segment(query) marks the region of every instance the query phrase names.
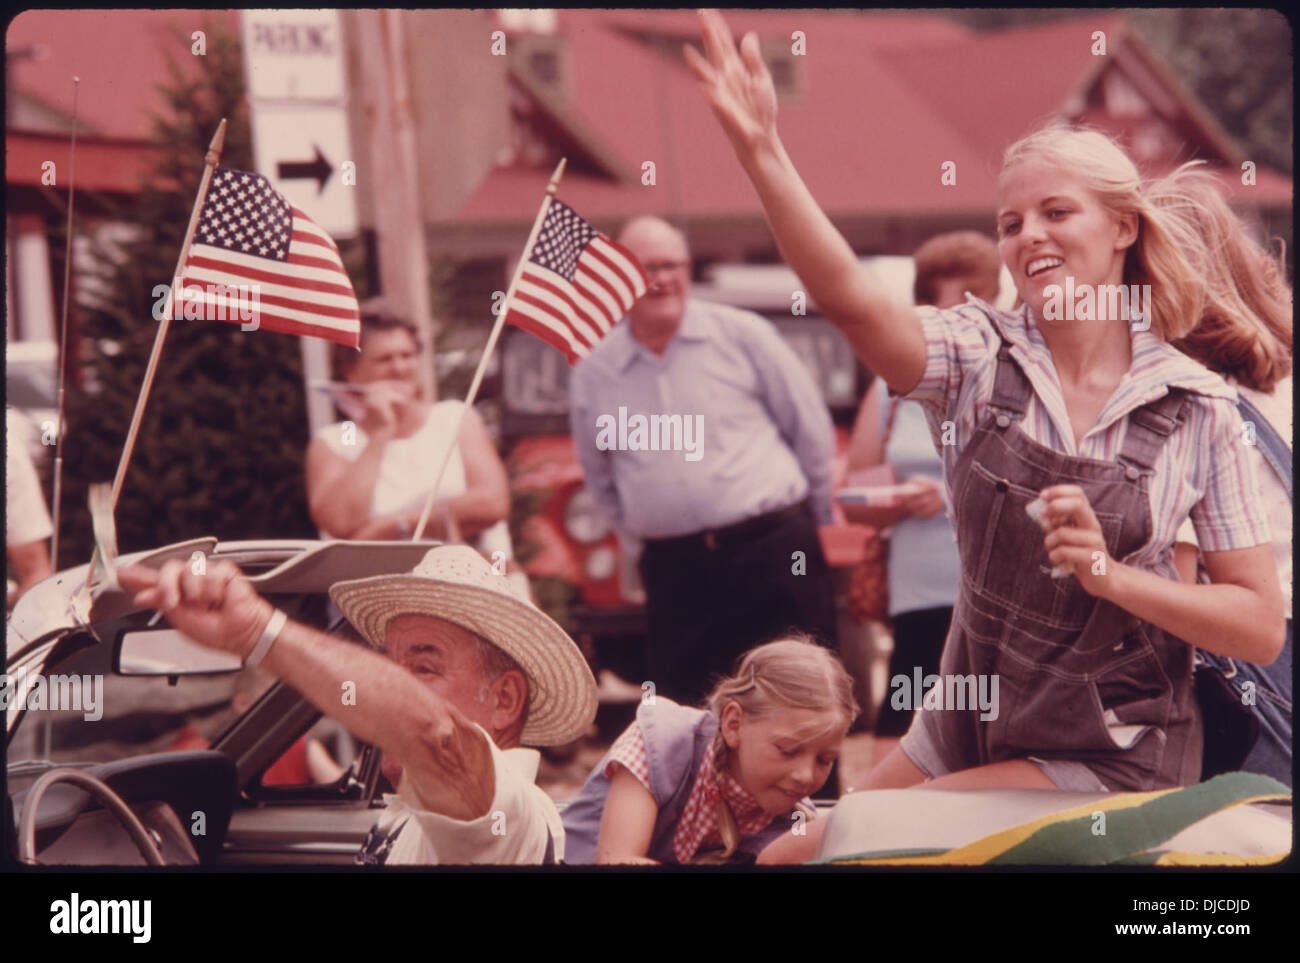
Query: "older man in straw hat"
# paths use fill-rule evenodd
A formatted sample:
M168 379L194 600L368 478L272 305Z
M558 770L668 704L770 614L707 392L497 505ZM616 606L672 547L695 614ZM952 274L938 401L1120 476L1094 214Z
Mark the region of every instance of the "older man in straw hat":
M203 645L233 653L283 679L325 713L402 762L405 771L396 794L385 797L389 807L368 838L359 861L379 863L546 863L563 858L563 829L556 807L534 782L539 754L518 746L560 744L574 740L586 730L596 713L595 681L577 646L555 622L517 595L477 552L463 545L434 547L410 574L379 576L337 583L330 597L371 645L386 649L391 659L291 621L259 595L233 564L217 563L198 576L185 563L170 561L158 571L133 565L118 572L122 585L137 592L136 604L161 608L175 627ZM339 688L344 681L355 682L355 705L342 705Z

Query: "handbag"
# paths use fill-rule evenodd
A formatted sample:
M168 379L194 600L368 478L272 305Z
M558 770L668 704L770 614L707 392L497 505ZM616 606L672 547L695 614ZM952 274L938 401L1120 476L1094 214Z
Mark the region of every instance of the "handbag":
M1196 697L1201 708L1204 730L1202 781L1224 773L1237 772L1241 767L1260 736L1260 722L1253 710L1244 703L1241 695L1220 667L1198 652L1193 677Z
M888 534L875 529L864 546L864 557L852 571L846 600L849 612L860 621L889 621ZM893 485L897 483L895 471L887 461L879 465L853 472L853 482L859 485L870 486ZM897 412L899 398L892 400L881 450L887 445Z
M1194 684L1204 723L1203 780L1241 768L1260 737L1261 725L1255 709L1243 701L1242 691L1230 680L1238 674L1234 659L1197 649L1195 658ZM1258 438L1258 451L1283 483L1289 497L1293 497L1292 453L1285 441L1262 413L1244 397L1239 397L1237 403L1243 422L1253 424Z

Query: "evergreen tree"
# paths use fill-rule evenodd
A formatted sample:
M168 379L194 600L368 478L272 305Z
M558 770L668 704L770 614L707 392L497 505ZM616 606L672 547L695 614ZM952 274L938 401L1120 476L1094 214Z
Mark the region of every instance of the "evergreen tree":
M220 321L172 321L116 511L119 548L124 553L209 534L224 540L265 537L315 537L305 495L304 458L308 430L299 343L296 337L265 331L242 332L237 324ZM86 497L88 484L113 479L158 326L154 319L155 291L170 283L204 167L204 155L222 117L228 121L221 166L251 169L252 157L242 58L238 40L210 21L205 55L193 56L188 36L177 33L177 56L168 58L170 81L162 90L164 113L153 117L152 139L158 149L158 162L131 205L113 218L128 228L92 241L93 263L82 265L76 376L68 381L60 565L88 561L93 547ZM180 58L193 58L197 70L181 70Z

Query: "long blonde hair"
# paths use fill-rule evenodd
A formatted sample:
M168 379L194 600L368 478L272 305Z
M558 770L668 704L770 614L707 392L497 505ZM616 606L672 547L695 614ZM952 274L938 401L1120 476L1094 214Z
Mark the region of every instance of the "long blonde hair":
M1156 207L1190 223L1198 241L1189 258L1205 284L1205 305L1199 325L1173 345L1215 372L1235 377L1238 382L1267 394L1291 372L1293 343L1292 291L1285 281L1281 253L1276 258L1259 242L1227 202L1214 176L1198 161L1193 160L1151 186L1147 194Z
M1029 159L1050 163L1084 182L1097 196L1104 209L1114 216L1137 215L1138 236L1125 255L1123 284L1151 285L1151 330L1163 340L1172 341L1187 335L1200 322L1206 298L1205 283L1187 254L1199 245L1195 229L1187 220L1153 204L1144 191L1141 177L1134 163L1112 139L1099 131L1056 122L1027 135L1007 148L999 178L1000 185L1014 166Z
M726 770L730 750L724 739L721 726L722 713L729 703L736 702L747 717L758 718L784 709L837 710L843 715L843 727L846 732L858 713L852 680L837 656L804 633L789 633L776 640L753 648L741 657L733 675L720 679L706 700L706 706L720 723L713 746L713 777L720 785ZM724 858L734 853L739 843L739 830L733 814L723 795L718 806L719 827L724 846Z

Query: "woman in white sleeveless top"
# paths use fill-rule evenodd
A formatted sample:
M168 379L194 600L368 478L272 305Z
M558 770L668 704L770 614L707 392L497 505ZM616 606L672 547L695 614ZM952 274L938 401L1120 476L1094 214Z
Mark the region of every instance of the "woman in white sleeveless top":
M467 539L489 558L512 559L508 528L509 494L506 472L480 417L472 408L466 411L457 434L463 403L458 401L429 402L422 394L418 373L421 353L414 325L384 309L382 302L370 301L363 307L361 351L339 354L342 379L359 390L335 399L349 419L322 428L311 441L307 454L307 485L310 510L323 538L362 540L398 540L411 538L448 446L455 442L424 537L445 540Z

